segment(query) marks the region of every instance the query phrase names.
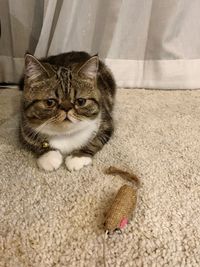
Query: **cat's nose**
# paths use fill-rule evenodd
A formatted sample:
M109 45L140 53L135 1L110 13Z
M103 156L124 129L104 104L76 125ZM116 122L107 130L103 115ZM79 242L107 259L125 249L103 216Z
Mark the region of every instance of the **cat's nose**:
M69 111L73 106L71 102L67 100L66 100L62 102L61 105L61 109L63 109L65 111Z

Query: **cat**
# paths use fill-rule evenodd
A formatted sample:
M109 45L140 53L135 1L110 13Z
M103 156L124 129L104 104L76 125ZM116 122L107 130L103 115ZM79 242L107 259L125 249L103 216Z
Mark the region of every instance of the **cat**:
M85 52L77 52L74 51L44 58L40 60L28 53L25 56L25 68L23 80L23 85L21 115L19 136L22 144L38 156L37 161L38 167L46 171L52 171L58 169L61 165L65 156L65 165L69 171L79 170L83 167L92 163L93 156L109 141L114 129L112 113L115 100L116 84L113 75L107 66L99 59L98 55L92 56Z

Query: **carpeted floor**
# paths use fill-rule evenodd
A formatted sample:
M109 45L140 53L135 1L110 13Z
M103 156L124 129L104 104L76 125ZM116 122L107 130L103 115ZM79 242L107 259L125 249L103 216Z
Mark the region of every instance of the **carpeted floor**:
M200 91L169 91L147 90L118 90L115 113L116 123L116 132L112 139L96 157L93 166L85 168L79 172L69 173L63 165L58 171L46 173L37 169L34 156L20 148L17 137L18 114L20 93L16 90L0 90L0 225L0 266L13 267L72 267L84 267L103 266L103 240L104 234L102 226L104 215L119 187L125 183L121 178L103 175L103 168L112 165L131 168L140 177L142 186L139 192L139 198L136 214L124 230L122 235L116 234L106 241L106 258L107 266L117 267L142 266L177 266L200 266Z

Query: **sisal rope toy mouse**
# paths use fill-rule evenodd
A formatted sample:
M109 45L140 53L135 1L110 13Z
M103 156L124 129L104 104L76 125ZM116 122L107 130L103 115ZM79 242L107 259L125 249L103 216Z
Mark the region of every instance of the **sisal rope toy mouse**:
M104 237L103 248L103 261L104 267L106 267L106 240L109 234L119 231L121 233L122 229L127 225L128 221L131 217L136 207L137 197L137 189L139 188L140 184L139 180L137 176L127 171L124 171L115 167L109 167L109 168L105 170L105 174L112 175L118 175L127 180L131 181L133 184L132 186L128 185L123 185L119 190L115 197L111 206L107 213L104 224L105 233Z
M105 170L105 174L114 175L119 175L127 180L131 181L133 184L133 186L127 185L123 185L119 190L109 210L108 210L104 224L105 229L108 234L112 233L119 230L121 233L121 229L123 229L127 224L136 207L137 197L137 190L140 184L137 176L126 171L121 170L115 167L109 167L109 168Z

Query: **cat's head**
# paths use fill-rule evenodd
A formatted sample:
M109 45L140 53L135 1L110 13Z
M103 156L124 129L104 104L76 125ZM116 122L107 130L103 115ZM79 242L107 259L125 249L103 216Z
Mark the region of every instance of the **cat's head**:
M96 119L100 112L100 93L96 85L99 61L97 56L92 57L82 64L75 64L72 69L48 64L40 61L28 53L25 58L25 74L24 81L23 104L23 113L29 125L39 131L49 134L61 134L74 129L74 125L80 125Z

